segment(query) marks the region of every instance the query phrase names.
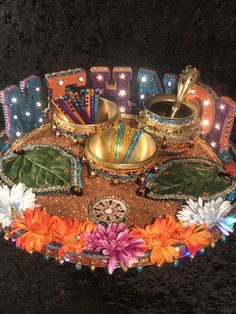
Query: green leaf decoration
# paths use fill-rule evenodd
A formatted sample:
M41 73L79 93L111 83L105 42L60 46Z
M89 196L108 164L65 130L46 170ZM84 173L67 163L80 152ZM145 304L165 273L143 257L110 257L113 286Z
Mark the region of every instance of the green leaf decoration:
M220 174L217 166L209 165L207 163L197 162L187 162L185 163L180 163L172 164L166 169L157 176L153 182L151 187L151 191L156 194L163 195L187 195L195 197L206 196L210 196L223 191L230 187L231 182L229 181Z
M56 149L49 146L45 147L36 147L30 150L26 151L21 155L14 156L5 160L3 160L2 167L5 176L15 183L24 183L28 187L35 189L46 189L52 187L66 187L70 186L71 182L71 162L69 157L61 153L60 149Z

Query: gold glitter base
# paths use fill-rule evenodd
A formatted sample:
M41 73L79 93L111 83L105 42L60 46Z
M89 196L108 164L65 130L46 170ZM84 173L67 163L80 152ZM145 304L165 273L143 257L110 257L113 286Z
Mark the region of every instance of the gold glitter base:
M89 203L97 197L106 196L116 196L125 201L129 207L129 214L127 220L127 226L137 225L144 226L152 222L157 218L166 214L175 215L176 211L180 208L180 203L172 201L156 201L137 196L135 192L138 186L133 182L124 183L117 186L112 186L110 182L100 177L92 179L88 177L87 168L85 164L82 167L82 177L84 196L65 195L55 194L49 195L37 196L37 202L47 209L47 212L52 215L57 215L67 217L76 217L80 220L88 219L88 209ZM50 125L46 125L26 135L12 145L11 150L18 150L29 144L51 144L56 145L62 148L66 148L72 153L77 156L82 156L84 148L78 145L74 147L69 137L55 137L51 130ZM221 163L210 147L208 147L204 141L198 139L196 146L181 154L181 158L192 157L205 158ZM158 155L156 161L158 163L171 159L170 157Z

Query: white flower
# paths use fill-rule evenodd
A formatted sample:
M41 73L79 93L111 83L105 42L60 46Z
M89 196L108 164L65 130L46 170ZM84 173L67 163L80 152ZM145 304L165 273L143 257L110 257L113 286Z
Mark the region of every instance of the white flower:
M222 199L222 196L216 200L212 200L208 202L203 202L202 198L199 197L197 203L190 199L187 201L187 205L182 206L182 210L177 213L177 216L186 226L192 224L196 225L205 224L209 227L216 225L225 235L229 235L229 232L233 232L233 226L236 221L235 217L231 216L225 217L231 211L232 207L231 203Z
M36 194L32 193L32 189L26 189L25 185L21 183L18 184L13 186L11 190L5 184L2 188L0 185L0 223L2 223L2 227L4 228L10 225L12 221L12 216L13 214L17 214L21 215L22 211L26 209L26 208L33 209L35 205L35 195Z

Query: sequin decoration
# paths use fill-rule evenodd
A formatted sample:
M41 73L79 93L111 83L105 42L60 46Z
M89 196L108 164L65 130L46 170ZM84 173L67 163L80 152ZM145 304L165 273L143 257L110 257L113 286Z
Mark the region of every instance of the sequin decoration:
M138 72L137 78L139 83L139 102L143 104L145 98L152 95L160 95L164 93L162 87L161 82L156 72L156 71L151 70L142 68L140 68Z
M220 153L220 156L226 156L222 154L228 152L230 147L230 136L232 131L234 120L236 116L236 103L228 97L222 97L218 99L216 107L216 114L214 124L212 131L207 140L209 144L216 152Z
M115 84L109 84L110 76L110 69L107 67L97 67L92 67L90 70L90 76L93 83L93 90L101 90L102 97L109 99L114 100L122 113L130 113L130 109L131 105L129 101L129 84L132 77L132 71L131 67L114 67L113 70L112 77Z
M163 85L165 90L165 94L174 94L176 93L176 89L177 85L178 75L173 74L169 73L166 73L163 78Z
M0 133L0 153L2 153L6 151L10 146L10 144L7 140L5 134L5 132L3 131L1 132Z
M5 124L5 133L10 141L14 141L19 138L25 133L29 132L36 128L40 127L44 123L43 106L41 98L41 82L39 77L35 76L31 76L21 81L19 86L14 85L6 88L0 92L0 103L2 104L3 108Z
M73 69L59 72L55 72L47 74L45 76L49 90L49 96L51 99L55 99L59 97L64 95L67 86L72 85L76 86L77 87L85 86L86 84L86 73L84 69L80 68L75 68L77 69Z
M102 197L99 197L90 203L89 208L89 214L91 219L96 223L100 223L104 224L125 222L129 209L127 204L125 201L113 196L106 196Z

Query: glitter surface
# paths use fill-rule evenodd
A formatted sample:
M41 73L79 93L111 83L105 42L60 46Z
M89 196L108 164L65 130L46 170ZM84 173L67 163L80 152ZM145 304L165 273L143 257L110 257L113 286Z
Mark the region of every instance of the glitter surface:
M52 215L57 215L67 217L76 217L80 220L88 219L88 207L91 201L98 197L107 196L116 196L125 201L129 207L129 214L127 218L127 226L137 225L144 226L149 223L150 223L156 218L165 214L174 215L180 207L180 203L172 201L156 201L137 196L135 192L138 186L135 182L123 183L117 186L113 186L110 181L105 180L104 178L98 177L92 179L88 177L87 165L82 165L82 177L84 196L78 196L62 194L41 195L37 196L37 202L47 209L48 213ZM83 147L78 145L74 147L71 139L67 137L57 137L52 133L49 125L45 125L45 126L32 132L13 144L10 150L21 149L28 144L52 144L68 150L76 156L83 156ZM206 158L214 161L218 161L216 155L203 142L199 140L195 147L187 152L181 155L182 158L191 157L197 157ZM174 157L158 156L156 162L159 163Z

